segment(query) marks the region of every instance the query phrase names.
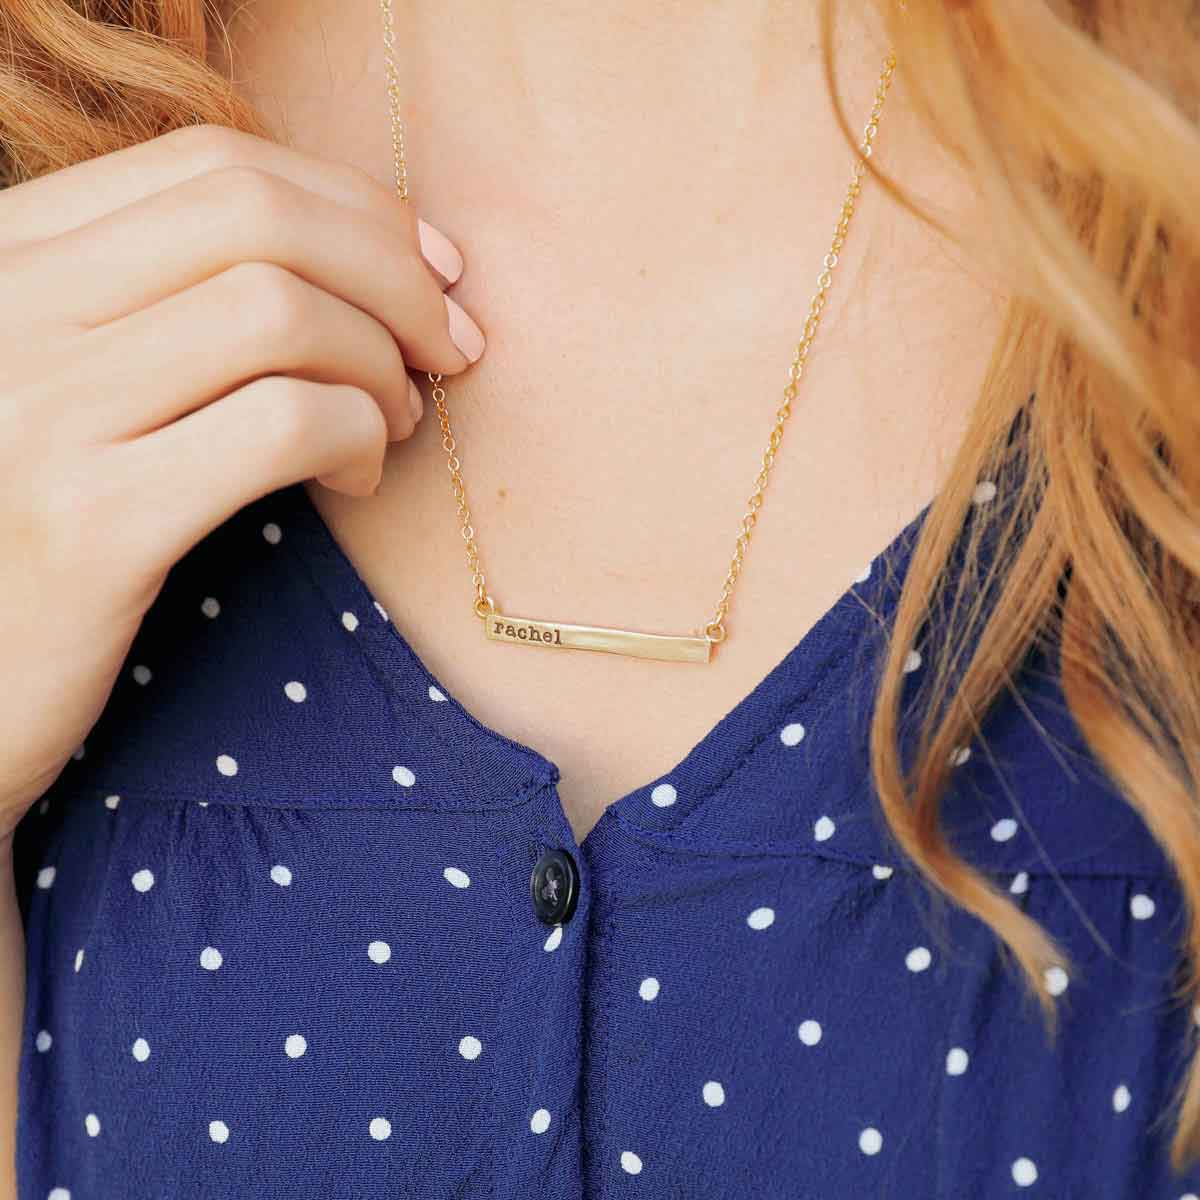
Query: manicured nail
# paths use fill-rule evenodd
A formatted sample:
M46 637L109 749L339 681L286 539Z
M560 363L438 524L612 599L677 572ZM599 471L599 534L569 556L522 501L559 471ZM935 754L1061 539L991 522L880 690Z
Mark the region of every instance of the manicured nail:
M460 252L446 236L422 219L418 219L418 232L420 248L423 256L430 266L451 284L458 280L463 270L463 260Z
M450 296L444 296L449 316L449 330L452 341L468 360L473 363L482 355L485 345L483 334L475 323L461 307Z
M411 378L409 380L409 402L414 421L420 421L423 411L423 399L420 390Z

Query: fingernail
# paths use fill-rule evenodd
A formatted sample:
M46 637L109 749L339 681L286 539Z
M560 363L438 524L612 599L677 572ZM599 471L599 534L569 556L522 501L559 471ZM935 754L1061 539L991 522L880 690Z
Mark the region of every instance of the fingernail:
M449 331L452 341L468 360L473 363L482 355L485 345L483 334L475 323L461 307L450 296L444 296L449 316Z
M423 398L420 390L411 378L409 380L409 402L414 421L420 421L423 411Z
M463 273L463 260L460 252L446 236L422 219L418 219L418 234L421 253L430 266L450 283L456 282Z

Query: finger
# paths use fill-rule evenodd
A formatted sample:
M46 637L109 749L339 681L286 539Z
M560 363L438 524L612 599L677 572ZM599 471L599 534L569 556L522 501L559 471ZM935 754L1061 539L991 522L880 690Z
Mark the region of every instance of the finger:
M252 167L277 176L338 204L367 212L384 221L396 220L399 233L407 233L407 207L394 190L357 166L312 155L245 132L210 124L185 126L149 140L0 191L0 248L21 243L44 241L93 222L139 200L215 170L235 166ZM421 222L418 233L431 266L446 284L456 282L462 272L462 255L444 234Z
M198 541L252 500L278 488L316 476L352 495L370 495L379 484L386 445L386 424L372 396L350 386L316 383L284 376L265 376L171 424L110 449L123 459L114 465L140 498L131 520L144 524L128 533L159 562L176 562Z
M16 297L52 287L57 297L56 319L88 327L115 320L244 261L274 262L372 315L390 330L410 366L425 371L458 373L482 354L483 336L468 315L446 295L418 249L414 216L404 212L411 225L405 237L396 234L396 225L321 197L287 180L251 168L231 167L195 177L46 242L11 253L5 265L13 322L20 327Z
M182 417L260 376L284 374L317 382L349 384L373 396L387 420L389 441L409 437L420 414L420 396L406 371L404 359L392 334L370 315L272 263L244 262L141 310L83 333L75 361L81 389L87 380L104 379L106 399L80 413L81 431L91 438L115 440L139 435Z

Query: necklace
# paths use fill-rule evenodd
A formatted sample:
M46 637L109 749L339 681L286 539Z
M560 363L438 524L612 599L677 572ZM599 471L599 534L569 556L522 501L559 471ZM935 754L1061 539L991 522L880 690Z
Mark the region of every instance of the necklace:
M825 301L861 188L861 182L878 128L878 122L896 64L895 56L889 49L876 87L875 98L854 165L853 175L839 213L830 250L825 256L800 340L794 350L788 378L746 510L739 523L735 548L714 614L698 634L673 635L511 616L501 612L488 592L467 500L456 441L452 433L441 374L429 374L459 521L474 591L473 609L489 639L513 644L599 651L666 661L710 662L712 648L727 638L726 622L732 596L763 501L764 492L819 324ZM382 17L396 194L404 204L409 200L403 123L400 110L400 84L393 52L395 41L392 0L379 0Z

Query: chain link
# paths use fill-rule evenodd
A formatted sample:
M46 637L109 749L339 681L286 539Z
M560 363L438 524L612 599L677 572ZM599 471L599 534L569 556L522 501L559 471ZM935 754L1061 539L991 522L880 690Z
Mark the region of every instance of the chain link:
M830 251L825 255L817 289L811 301L801 338L795 349L789 369L789 379L768 440L768 446L761 459L762 465L747 503L747 509L740 522L733 555L713 617L704 627L704 635L717 644L726 638L725 619L728 613L733 589L740 575L749 543L756 525L769 475L782 441L785 424L790 416L807 361L810 348L818 330L826 299L861 189L861 180L866 170L865 159L871 156L879 119L896 64L894 54L888 52L876 89L875 99L859 148L862 157L856 159L851 180L836 225Z
M395 32L391 0L380 0L382 13L384 52L390 113L395 185L398 197L401 201L408 202L407 168L405 151L404 128L401 112L401 97L398 73L394 58Z
M472 583L475 591L474 612L482 619L495 610L493 599L486 591L484 574L479 563L479 556L465 494L465 486L461 473L461 465L456 453L456 442L451 431L441 374L432 374L428 376L433 386L432 394L439 420L442 436L442 446L448 457L447 465L451 477L453 494L457 505L457 514L461 527L460 532L465 543L468 566L472 574Z
M712 619L703 626L703 635L715 644L727 638L726 623L733 591L739 578L773 467L819 325L833 277L861 189L861 183L878 131L878 123L896 65L895 55L889 50L877 83L874 102L859 145L851 180L837 220L830 250L825 256L800 339L794 351L788 373L788 379L761 461L761 467L739 524L735 547ZM475 594L474 613L482 619L497 608L486 587L454 437L451 429L441 374L430 374L432 394L438 416L456 508ZM405 203L409 198L399 80L393 52L395 41L392 0L379 0L382 14L396 194Z
M461 464L456 453L456 442L451 429L441 374L428 373L439 421L456 510L475 596L473 607L475 614L482 619L495 610L494 600L487 592L461 470ZM395 33L391 0L380 0L391 125L395 188L398 199L407 203L409 199L405 143L398 72L394 58Z

